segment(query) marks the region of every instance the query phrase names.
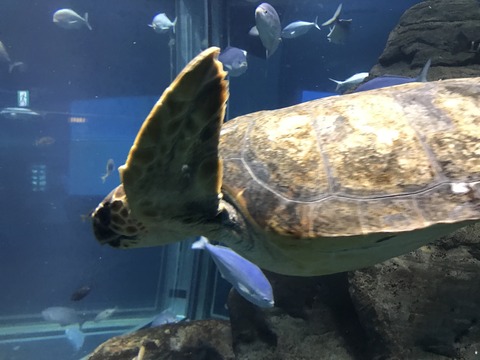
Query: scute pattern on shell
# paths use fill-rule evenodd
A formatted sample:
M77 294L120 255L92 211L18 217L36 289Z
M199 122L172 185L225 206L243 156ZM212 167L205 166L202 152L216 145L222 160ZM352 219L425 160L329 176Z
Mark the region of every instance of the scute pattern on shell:
M261 228L269 232L301 238L352 236L382 232L401 232L424 228L437 223L453 223L480 218L480 79L450 79L442 82L415 83L358 94L353 94L317 100L278 110L258 112L237 118L225 124L222 130L220 154L224 161L224 187L229 195L246 214ZM469 191L461 193L452 191L454 184L464 184Z

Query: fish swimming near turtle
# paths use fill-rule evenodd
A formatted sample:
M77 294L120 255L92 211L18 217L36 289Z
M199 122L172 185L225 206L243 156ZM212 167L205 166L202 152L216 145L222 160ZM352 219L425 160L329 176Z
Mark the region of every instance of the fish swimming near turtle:
M345 80L341 81L330 78L329 79L337 84L336 87L335 91L339 92L343 92L342 93L350 88L354 87L355 85L360 84L363 80L369 76L369 72L360 72L362 73L357 73L351 76Z
M277 12L273 6L267 3L262 3L256 8L255 12L255 16L256 28L261 41L266 50L266 57L267 59L273 55L276 51L280 43L281 37L281 29L280 20Z
M120 182L98 205L91 215L93 232L99 243L122 249L158 246L200 236L222 244L262 269L286 275L309 276L337 273L366 267L411 251L480 219L480 129L478 125L480 110L480 77L411 83L364 92L322 98L279 109L246 114L224 122L228 89L227 75L218 59L219 49L212 47L203 51L188 63L162 95L140 128L124 165L119 168Z
M377 77L359 85L353 92L359 92L382 88L392 86L415 82L426 82L428 74L431 64L431 59L428 59L417 77L411 77L392 75L385 75Z
M227 70L229 75L233 77L237 77L243 74L247 71L248 67L247 56L247 51L234 47L229 46L221 52L218 59L222 62L225 70Z
M273 291L270 283L259 267L236 253L232 250L226 247L217 245L213 245L209 243L208 239L204 237L200 237L197 241L192 244L192 249L201 249L205 250L210 254L218 269L222 277L226 280L237 290L240 295L250 302L260 307L265 308L274 307Z
M83 18L81 16L71 9L58 9L53 15L53 23L62 28L70 30L75 29L79 29L86 26L89 30L93 30L89 22L88 13L85 13Z

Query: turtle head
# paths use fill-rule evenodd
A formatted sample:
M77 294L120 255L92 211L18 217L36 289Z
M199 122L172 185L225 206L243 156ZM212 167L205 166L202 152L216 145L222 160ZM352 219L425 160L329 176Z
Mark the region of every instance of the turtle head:
M102 244L108 244L114 247L123 248L135 247L146 231L145 226L139 221L132 216L124 190L123 185L120 185L112 190L91 214L94 234L98 241Z

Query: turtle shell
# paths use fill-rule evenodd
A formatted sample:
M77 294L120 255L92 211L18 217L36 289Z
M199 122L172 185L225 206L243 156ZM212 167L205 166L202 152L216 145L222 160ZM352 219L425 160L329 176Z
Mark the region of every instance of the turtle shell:
M250 220L267 233L297 238L311 238L355 236L378 233L395 233L422 229L438 223L457 223L480 218L480 79L458 79L435 83L415 83L358 94L339 96L313 101L278 110L257 112L234 119L223 125L220 142L220 155L224 163L223 191Z
M123 248L161 245L200 235L225 243L241 255L268 270L289 275L319 275L361 268L407 252L480 217L480 78L457 79L428 83L415 83L317 100L282 109L252 113L222 124L229 86L217 57L220 49L208 48L192 60L166 90L144 122L130 151L125 165L119 168L122 183L92 213L94 232L100 242Z

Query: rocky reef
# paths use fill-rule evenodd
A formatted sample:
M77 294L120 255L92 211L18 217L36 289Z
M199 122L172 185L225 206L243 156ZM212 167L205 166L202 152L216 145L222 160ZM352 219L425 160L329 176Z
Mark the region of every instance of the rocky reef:
M380 56L378 62L370 71L370 78L388 74L416 77L429 58L432 62L428 77L429 81L451 78L480 76L480 2L476 0L429 0L418 3L405 12L397 25L390 34L384 50Z
M86 358L90 360L175 360L234 360L234 355L231 348L231 334L229 322L220 320L200 320L187 323L166 324L160 327L150 328L142 330L129 334L115 337L105 342Z

